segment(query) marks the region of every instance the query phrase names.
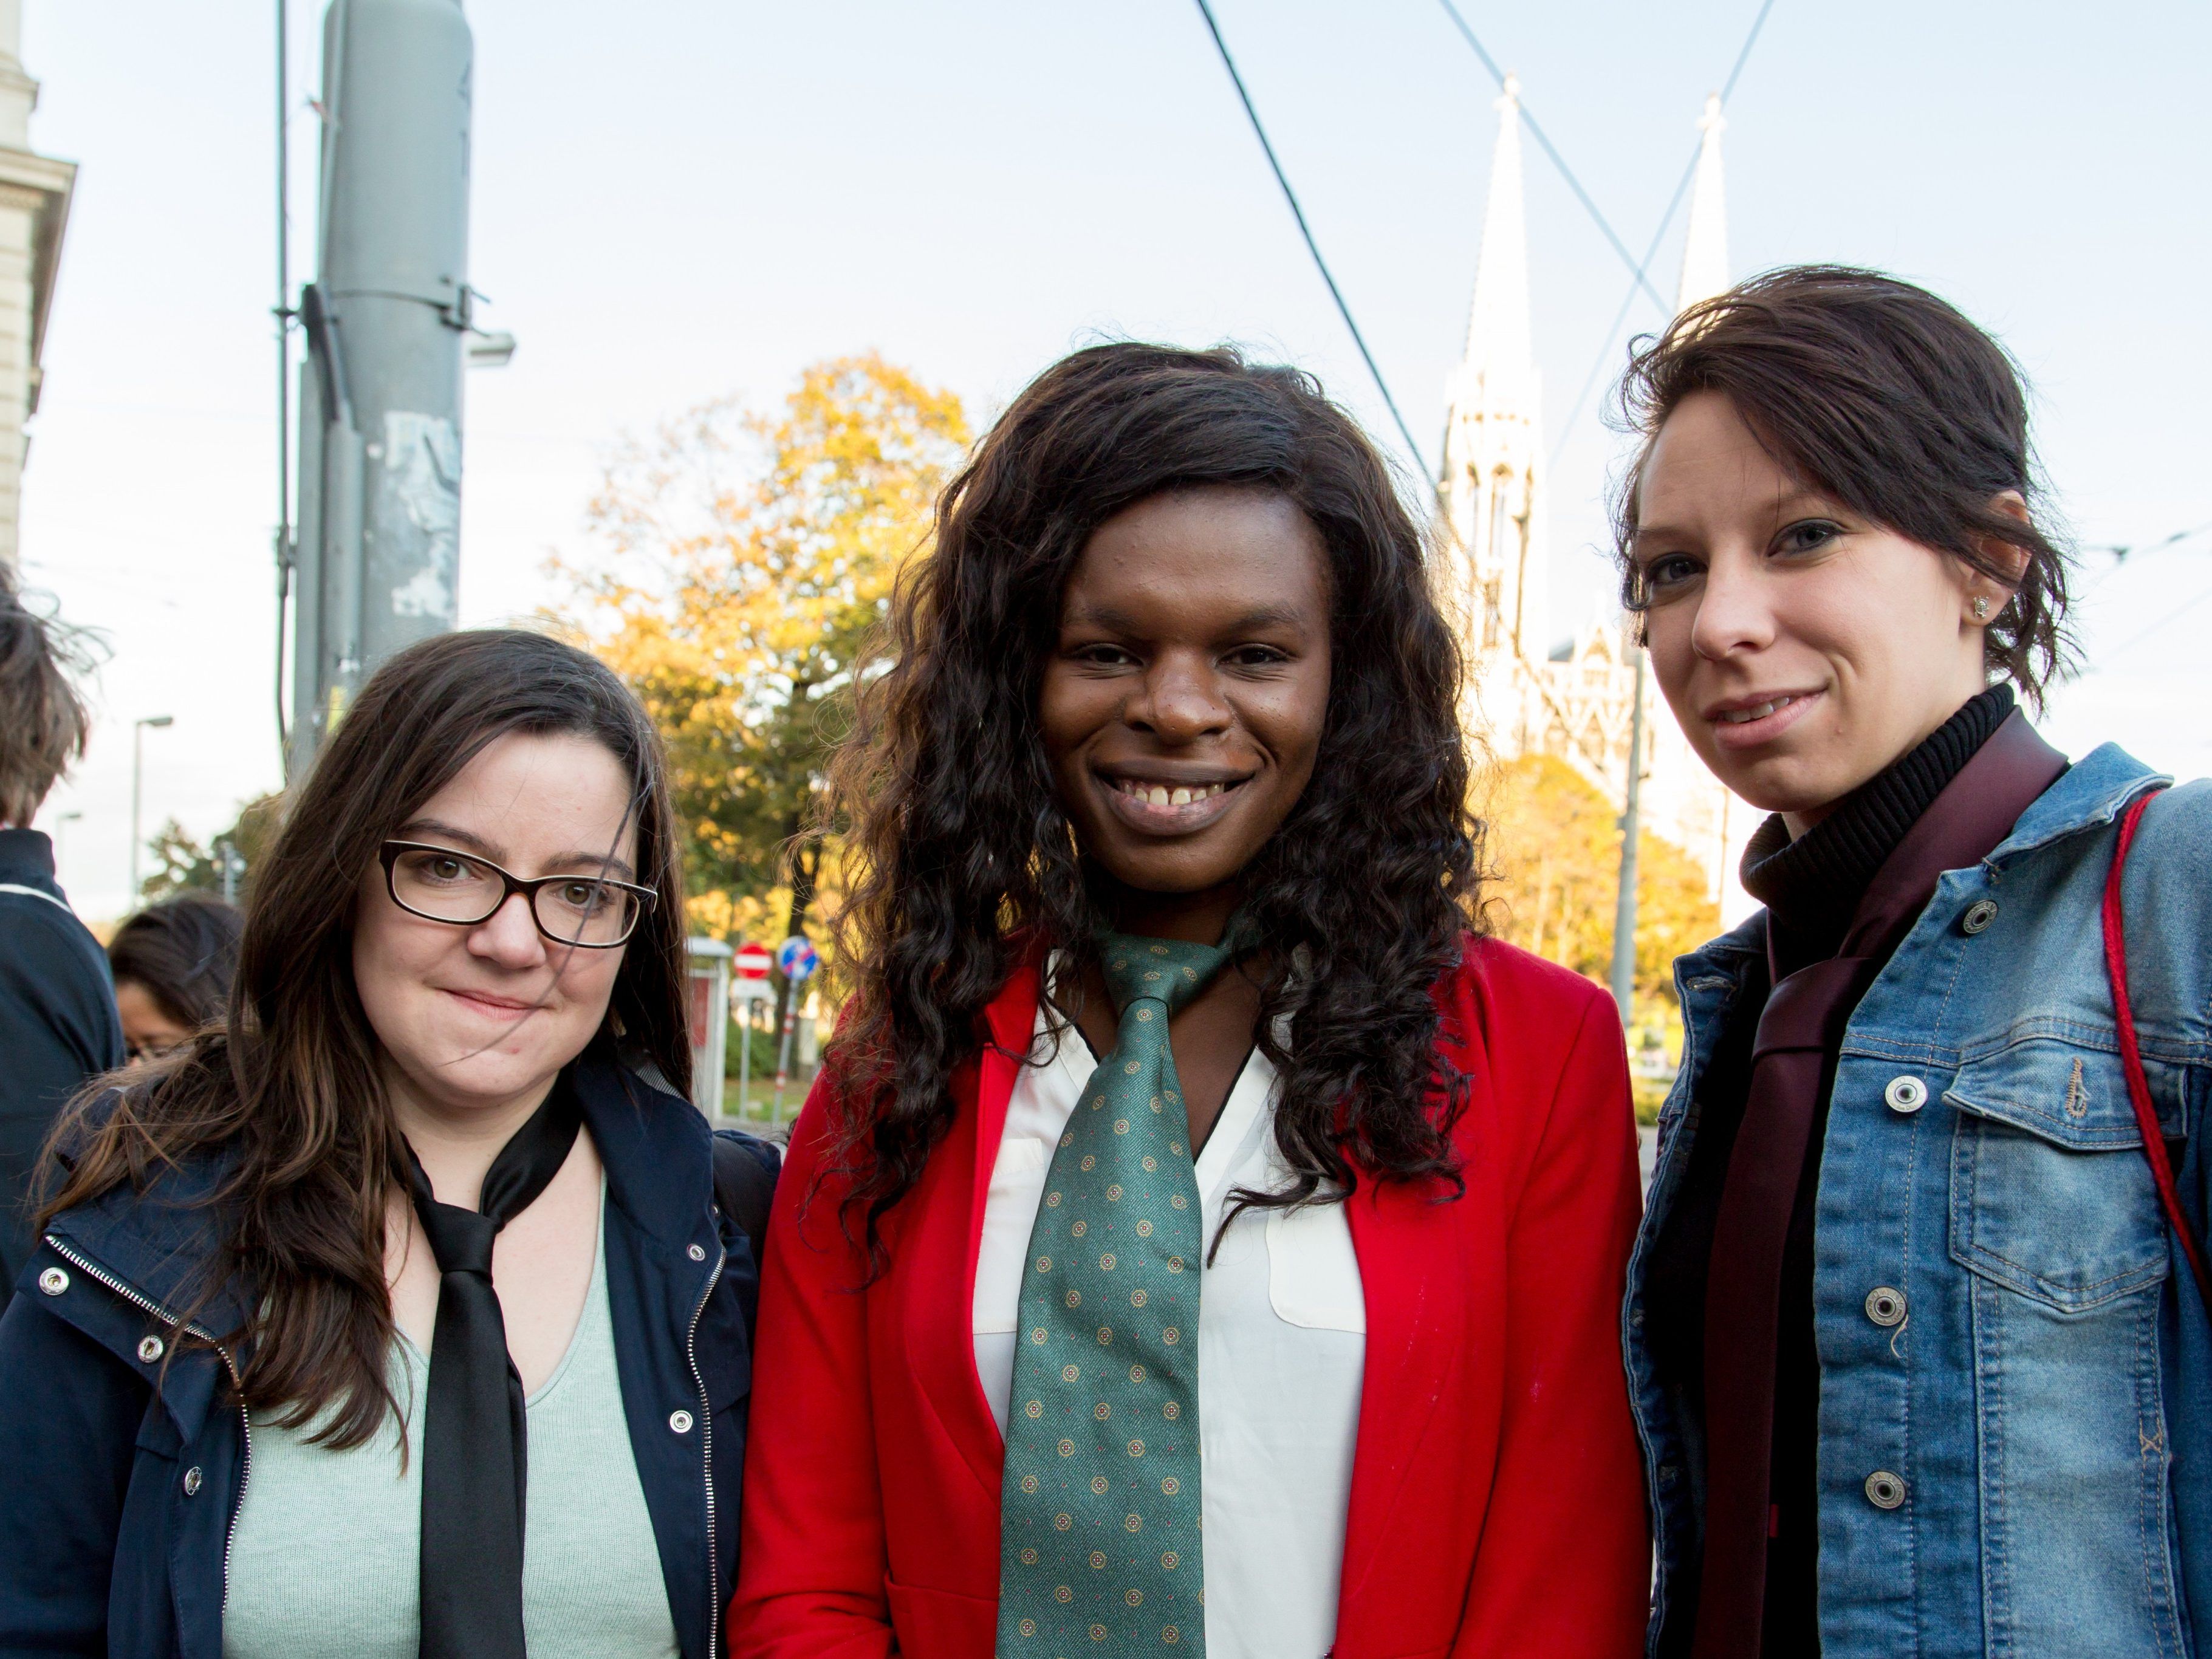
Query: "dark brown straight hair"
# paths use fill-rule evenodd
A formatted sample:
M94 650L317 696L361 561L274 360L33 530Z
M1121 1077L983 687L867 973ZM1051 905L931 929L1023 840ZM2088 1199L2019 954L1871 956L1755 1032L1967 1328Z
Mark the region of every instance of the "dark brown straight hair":
M214 895L185 891L147 907L125 920L109 941L108 956L112 976L118 987L128 981L140 985L167 1018L193 1030L219 1021L223 1016L237 963L243 919L237 910Z
M394 655L365 685L298 792L251 888L228 1022L147 1072L116 1075L83 1097L49 1140L40 1223L126 1183L142 1192L167 1169L198 1156L222 1155L231 1165L208 1204L220 1241L188 1320L234 1283L249 1294L245 1324L216 1339L244 1356L242 1403L299 1427L331 1411L314 1438L338 1448L364 1443L393 1407L385 1370L394 1330L384 1268L387 1201L404 1183L404 1148L380 1083L377 1041L354 988L350 955L357 893L383 842L490 743L507 734L574 734L605 744L628 772L637 831L639 880L658 892L627 945L601 1035L642 1053L680 1093L690 1081L680 861L660 741L644 709L608 667L569 644L527 631L482 630L439 635Z
M1722 392L1775 459L1802 483L1912 541L1954 557L2014 592L1985 627L1985 662L2039 706L2045 687L2069 667L2066 555L2059 538L1996 509L1995 498L2011 490L2034 510L2039 501L2022 376L2002 345L1948 302L1923 289L1871 270L1813 264L1770 270L1681 312L1661 334L1638 339L1619 390L1619 423L1642 441L1612 504L1626 606L1643 608L1631 557L1643 472L1659 429L1682 399L1702 390ZM2014 548L2026 560L2020 574L1988 551L1990 541Z

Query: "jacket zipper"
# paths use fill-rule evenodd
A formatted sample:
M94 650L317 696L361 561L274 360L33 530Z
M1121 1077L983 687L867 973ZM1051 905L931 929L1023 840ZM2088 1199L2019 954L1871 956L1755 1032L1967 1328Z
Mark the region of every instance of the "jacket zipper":
M726 1258L720 1256L705 1284L690 1320L686 1340L687 1359L700 1395L700 1423L702 1443L702 1470L705 1495L709 1594L708 1659L714 1659L720 1651L721 1609L717 1606L716 1583L718 1566L715 1504L712 1466L711 1402L696 1355L696 1329L705 1308L721 1274Z
M44 1235L44 1243L68 1261L128 1303L156 1317L173 1331L179 1329L207 1343L220 1357L231 1380L234 1394L243 1396L240 1370L229 1350L217 1344L212 1334L196 1324L185 1323L170 1310L154 1302L68 1246L52 1233ZM251 1475L252 1451L250 1415L242 1403L239 1407L242 1437L242 1459L240 1487L226 1527L223 1566L224 1601L227 1606L230 1578L231 1554L236 1522Z

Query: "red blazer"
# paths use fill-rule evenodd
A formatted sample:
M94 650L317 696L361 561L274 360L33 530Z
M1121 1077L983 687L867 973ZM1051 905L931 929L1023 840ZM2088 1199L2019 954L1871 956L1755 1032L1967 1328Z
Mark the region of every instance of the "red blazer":
M1429 1655L1626 1659L1641 1653L1650 1572L1644 1487L1623 1369L1620 1322L1625 1267L1640 1210L1637 1152L1621 1031L1612 1001L1583 978L1496 941L1480 940L1438 985L1443 1053L1474 1078L1469 1105L1455 1132L1468 1190L1361 1181L1346 1203L1367 1308L1366 1358L1341 1577L1334 1659L1424 1659ZM728 1622L732 1659L989 1659L995 1638L1003 1443L973 1366L971 1302L985 1201L1018 1064L988 1050L963 1081L960 1115L916 1186L884 1219L889 1270L862 1291L862 1257L842 1236L836 1182L813 1195L828 1113L820 1085L799 1120L775 1205L761 1293L738 1588ZM1039 986L1028 968L1013 976L988 1011L993 1042L1017 1056L1030 1046Z

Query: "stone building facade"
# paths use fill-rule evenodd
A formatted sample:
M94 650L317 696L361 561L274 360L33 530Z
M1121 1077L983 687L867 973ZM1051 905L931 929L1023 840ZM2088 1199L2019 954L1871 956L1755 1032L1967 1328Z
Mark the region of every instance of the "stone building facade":
M17 562L21 482L27 449L27 422L39 405L44 340L76 172L75 164L39 155L31 149L28 127L39 89L21 63L21 0L0 0L0 563Z

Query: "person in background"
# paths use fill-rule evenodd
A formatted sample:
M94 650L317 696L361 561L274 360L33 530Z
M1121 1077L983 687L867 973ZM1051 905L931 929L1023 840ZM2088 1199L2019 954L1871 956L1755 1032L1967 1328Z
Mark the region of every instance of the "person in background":
M224 1018L244 921L236 908L210 895L186 892L149 906L122 922L109 942L108 957L126 1048L134 1065L161 1058Z
M1653 1654L1695 1659L1976 1659L2001 1655L2136 1659L2203 1651L2212 1620L2212 1334L2192 1257L2212 1175L2203 1126L2212 1092L2212 783L2172 781L2109 744L2071 763L2037 735L2026 714L2064 663L2067 559L2033 476L2025 389L2002 346L1925 290L1869 270L1817 266L1776 270L1688 310L1632 357L1624 400L1641 447L1617 506L1627 603L1641 617L1655 676L1692 744L1723 782L1771 816L1749 842L1741 877L1766 908L1676 964L1685 1062L1659 1120L1659 1148L1624 1324L1657 1531Z
M742 1571L730 1627L736 1659L1024 1659L1195 1652L1222 1659L1478 1656L1629 1659L1644 1627L1650 1544L1619 1341L1619 1295L1639 1199L1621 1024L1601 988L1482 934L1457 647L1435 599L1424 539L1373 445L1305 374L1213 353L1122 343L1076 352L1022 392L940 501L934 550L911 571L892 614L896 648L836 771L863 866L845 909L856 998L796 1128L767 1250Z
M638 700L605 665L562 641L514 630L441 635L398 653L371 676L304 781L252 884L229 1018L74 1107L52 1140L37 1246L0 1329L0 1654L280 1659L712 1659L734 1568L756 1271L740 1188L766 1198L771 1149L710 1129L681 1094L690 1080L679 840L659 738Z
M31 1247L29 1199L38 1152L64 1103L88 1079L124 1062L125 1042L105 957L58 884L52 844L30 824L51 788L86 748L90 717L73 679L89 666L67 629L26 606L11 570L0 563L0 1310L4 1310Z

